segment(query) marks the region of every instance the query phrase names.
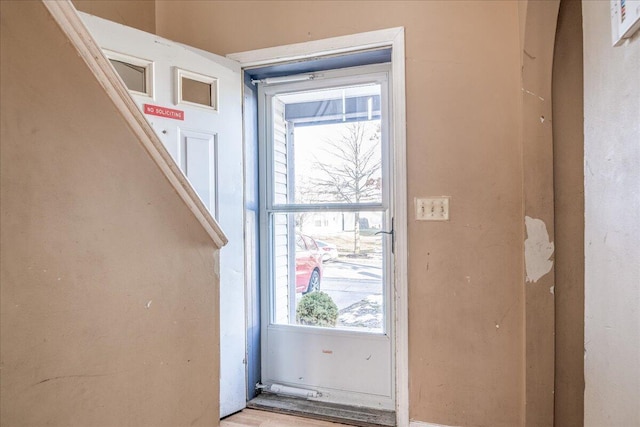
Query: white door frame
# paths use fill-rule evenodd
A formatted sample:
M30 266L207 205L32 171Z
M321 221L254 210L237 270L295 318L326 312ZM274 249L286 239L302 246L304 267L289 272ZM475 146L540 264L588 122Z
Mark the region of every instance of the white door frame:
M401 427L409 426L408 335L407 223L407 192L406 169L406 128L404 27L387 29L326 39L230 54L228 58L238 61L243 69L269 65L298 60L340 54L347 54L374 48L390 47L392 51L391 77L392 104L391 129L394 163L393 168L396 172L394 179L394 206L396 222L395 227L396 238L395 253L395 287L393 297L395 304L395 361L396 411L397 425Z

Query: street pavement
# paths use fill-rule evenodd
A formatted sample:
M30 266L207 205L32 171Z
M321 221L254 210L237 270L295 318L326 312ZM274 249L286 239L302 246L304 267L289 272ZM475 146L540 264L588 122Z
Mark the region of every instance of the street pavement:
M338 260L324 263L323 270L323 276L321 282L321 290L329 294L336 304L339 310L341 310L370 296L378 295L382 295L382 267L369 265L360 263L356 260L350 260L346 261Z

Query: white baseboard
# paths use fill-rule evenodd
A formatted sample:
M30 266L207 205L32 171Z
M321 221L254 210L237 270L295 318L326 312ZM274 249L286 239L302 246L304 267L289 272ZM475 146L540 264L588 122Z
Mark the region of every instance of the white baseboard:
M457 427L455 426L449 426L438 424L424 422L412 420L413 421L410 421L409 427Z

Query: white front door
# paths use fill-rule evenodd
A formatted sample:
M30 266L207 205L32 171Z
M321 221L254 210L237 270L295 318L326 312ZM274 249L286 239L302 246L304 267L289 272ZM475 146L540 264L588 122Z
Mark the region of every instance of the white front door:
M262 301L262 380L271 391L289 394L307 396L317 400L390 410L395 410L393 279L393 180L390 144L389 63L341 70L324 71L308 78L294 76L289 83L286 77L258 83L261 141L261 228L263 288Z
M241 72L237 62L144 32L89 15L81 14L83 20L129 89L132 96L155 130L176 163L187 177L201 199L218 221L230 242L220 252L220 342L221 350L220 383L220 411L221 417L242 409L246 406L245 371L244 256L242 124Z

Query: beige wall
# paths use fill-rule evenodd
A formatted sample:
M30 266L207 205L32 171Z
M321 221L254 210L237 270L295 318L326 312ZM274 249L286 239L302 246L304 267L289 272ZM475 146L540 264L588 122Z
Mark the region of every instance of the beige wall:
M526 12L524 19L520 18L524 26L521 57L522 63L522 108L521 127L522 131L523 201L526 231L524 260L525 264L525 305L524 309L525 325L525 426L549 426L553 424L554 380L554 336L555 312L553 288L555 283L554 245L555 241L553 188L553 129L551 96L552 92L552 68L559 0L531 1L524 7L519 8L519 13Z
M561 336L556 338L556 405L556 425L574 425L581 408L564 406L578 401L580 369L571 364L582 341L575 336L580 305L569 301L580 289L570 289L562 296L562 255L571 251L561 243L577 238L575 230L563 230L554 214L552 174L576 171L576 167L552 169L552 130L549 120L540 121L541 116L551 117L551 69L558 1L540 2L159 2L73 2L82 10L151 32L221 54L397 26L406 28L408 171L410 210L415 196L448 194L452 196L452 221L445 224L417 223L411 213L409 220L411 418L450 425L479 426L551 425L553 414L554 331ZM637 240L638 195L633 186L639 179L636 168L638 128L624 125L621 139L613 132L621 117L639 117L637 80L616 84L607 64L611 63L618 76L631 64L638 69L638 36L629 47L610 49L605 2L585 2L587 90L587 281L591 275L591 301L587 298L587 336L594 338L591 357L587 348L587 425L600 426L608 413L637 423L638 411L628 402L639 382L637 371L623 371L609 365L639 366L631 350L638 347L638 327L628 309L638 294L637 248L632 244L634 232ZM557 267L533 285L525 282L523 242L527 237L523 223L524 214L543 219L551 240L557 239ZM613 93L631 93L621 111L611 107ZM3 108L5 98L6 41L3 37ZM5 240L5 167L3 163L3 244ZM123 342L122 348L144 351L135 342ZM156 383L140 385L139 390L155 390ZM5 258L3 245L3 300L5 295ZM3 109L3 162L5 149L5 114ZM213 416L214 407L205 409L205 419ZM8 310L2 302L3 329ZM60 416L69 416L69 407L61 407ZM555 303L549 287L558 286ZM600 200L607 200L608 210L603 212ZM352 18L365 9L367 18ZM3 3L3 36L7 20ZM3 416L6 408L3 372ZM161 354L154 346L147 356ZM204 403L216 406L217 396ZM630 191L619 192L618 181ZM610 398L598 391L604 386ZM610 141L622 141L613 149Z
M75 7L80 11L84 12L148 32L155 33L155 0L128 0L124 1L102 0L72 0Z
M524 411L523 258L523 222L520 65L518 6L516 2L349 2L210 2L159 2L156 6L156 27L159 35L222 54L398 26L406 28L407 129L409 222L410 362L410 415L413 419L449 425L476 426L521 426ZM412 198L431 195L452 195L451 221L447 223L415 222Z
M40 1L1 2L1 9L1 296L1 356L0 417L3 426L142 426L215 425L218 418L218 340L216 251L211 240L139 143Z
M583 1L584 38L585 138L585 359L585 427L613 426L618 427L640 425L640 290L640 77L640 32L624 46L612 48L610 29L609 2Z

